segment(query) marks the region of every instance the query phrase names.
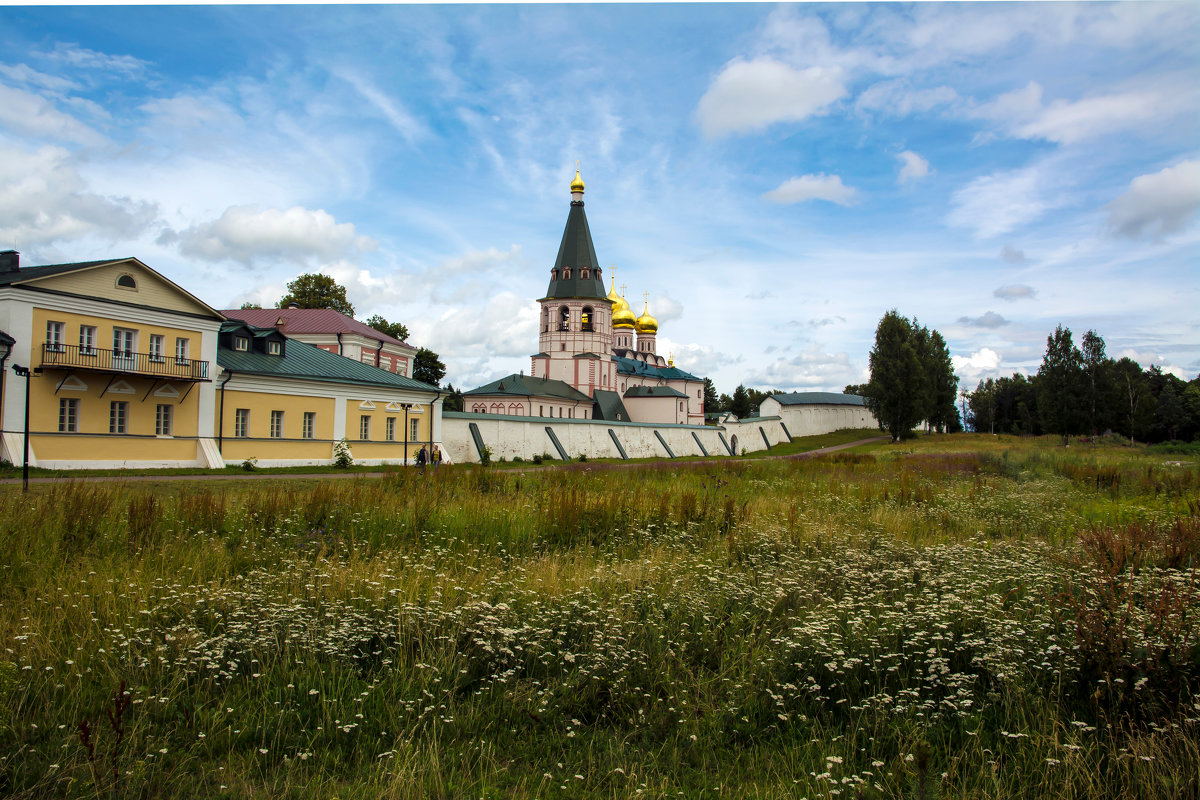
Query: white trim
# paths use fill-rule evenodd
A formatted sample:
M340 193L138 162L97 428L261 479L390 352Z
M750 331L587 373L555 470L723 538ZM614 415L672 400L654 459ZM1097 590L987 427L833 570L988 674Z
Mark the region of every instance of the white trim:
M359 410L375 410L376 406L369 400L364 400L359 406Z
M106 393L113 394L135 394L135 391L129 383L122 379L114 382L109 387Z
M63 391L85 391L89 388L86 383L76 376L70 374L62 383L59 389Z
M154 391L153 396L158 397L162 397L178 399L180 396L179 391L172 386L166 385Z

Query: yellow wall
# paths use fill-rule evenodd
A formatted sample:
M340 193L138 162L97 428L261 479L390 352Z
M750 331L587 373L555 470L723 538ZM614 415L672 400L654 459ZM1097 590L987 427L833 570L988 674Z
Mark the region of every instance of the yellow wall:
M140 438L125 436L91 436L84 434L31 435L30 442L38 461L178 461L191 462L197 458L197 444L195 438Z
M372 401L376 407L372 410L359 408L365 400L352 398L347 400L345 429L347 442L353 445L363 441L360 437L361 416L371 417L369 442L386 443L386 418L395 417L395 443L402 444L406 438L405 415L403 409L395 410L386 410L386 403L379 401ZM422 412L418 414L409 413L407 425L411 427L412 420L418 420L418 441L429 441L429 405L422 405Z
M218 419L218 426L226 446L234 440L236 410L242 408L250 410L248 439L262 439L276 445L281 442L270 438L271 410L282 410L284 414L283 439L302 440L304 412L316 412L314 439L324 441L324 457L328 458L329 443L333 437L335 401L331 398L308 397L303 395L263 393L240 390L226 390L224 400L223 429ZM220 415L221 393L218 389L217 398L217 411Z
M111 300L188 313L212 315L212 311L186 295L179 289L133 261L128 261L31 281L29 285L105 300ZM132 289L116 286L116 281L123 274L131 274L138 288Z

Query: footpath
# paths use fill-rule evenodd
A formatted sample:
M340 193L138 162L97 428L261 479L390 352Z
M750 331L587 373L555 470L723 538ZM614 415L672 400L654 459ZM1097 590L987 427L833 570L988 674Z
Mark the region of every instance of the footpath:
M359 478L382 478L396 473L398 466L391 471L310 473L249 473L178 475L158 475L142 473L125 476L73 476L30 477L29 484L113 482L186 482L280 480L341 480ZM710 466L732 463L747 463L729 458L709 458L683 461L668 459L658 461L618 462L564 462L502 470L506 473L513 472L521 473L552 470L590 471L595 470L648 468L653 469L668 469L677 467ZM890 441L890 436L878 436L796 454L763 456L749 461L772 459L782 460L811 458L868 444ZM22 478L0 479L0 485L22 484ZM438 469L426 466L427 470Z

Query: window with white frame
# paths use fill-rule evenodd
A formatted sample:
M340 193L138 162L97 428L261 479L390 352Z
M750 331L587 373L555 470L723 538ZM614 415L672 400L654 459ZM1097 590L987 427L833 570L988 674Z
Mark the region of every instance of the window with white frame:
M62 322L48 321L46 331L46 342L47 350L51 352L63 352L63 346L65 324Z
M120 359L131 360L135 357L137 337L137 330L118 328L113 328L113 356L114 360L118 366L126 366L117 361Z
M172 436L173 406L168 404L156 404L156 410L155 433L158 436Z
M127 431L128 415L128 409L129 405L127 401L112 401L110 404L110 415L109 434L125 434Z
M79 346L81 355L96 355L97 333L97 328L94 326L80 325Z
M149 357L152 362L160 362L164 361L165 340L165 336L160 334L151 334L149 337Z
M272 410L270 421L270 438L283 438L284 433L284 412L281 410Z
M409 440L413 442L418 441L419 429L419 420L415 419L411 419L410 422Z
M58 432L78 432L78 420L79 400L74 398L60 398L59 403L59 411Z
M271 355L280 355L282 349L280 341L268 341L267 346L267 352Z
M390 442L395 440L396 417L386 417L385 428L385 440Z
M234 430L234 436L238 438L244 438L248 437L250 410L243 408L235 409Z
M249 346L249 338L239 336L234 338L234 349L238 351L247 351Z
M315 438L315 424L316 412L305 412L303 416L302 437L306 439L311 439Z
M371 419L369 415L360 415L360 421L359 440L370 440L370 425Z
M185 364L189 363L190 339L182 337L177 337L175 343L175 356L177 364Z

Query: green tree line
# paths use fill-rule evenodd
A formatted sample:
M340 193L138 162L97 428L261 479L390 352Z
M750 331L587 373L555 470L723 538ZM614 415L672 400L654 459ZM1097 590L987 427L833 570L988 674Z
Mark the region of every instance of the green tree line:
M1059 325L1049 339L1038 373L1031 377L1016 373L1009 377L981 380L974 391L963 393L967 423L973 431L1025 435L1056 434L1067 438L1073 435L1096 436L1111 432L1136 441L1152 443L1175 440L1192 441L1200 435L1200 376L1187 382L1155 366L1145 369L1128 356L1115 360L1107 355L1103 337L1090 329L1076 346L1070 329Z

